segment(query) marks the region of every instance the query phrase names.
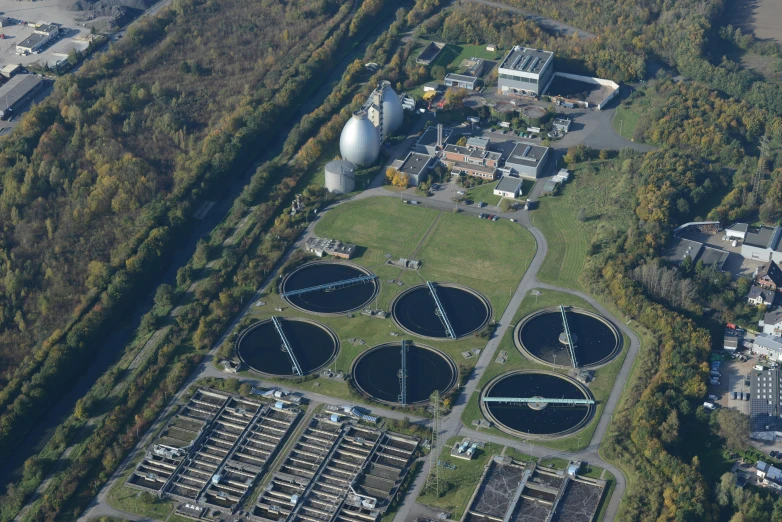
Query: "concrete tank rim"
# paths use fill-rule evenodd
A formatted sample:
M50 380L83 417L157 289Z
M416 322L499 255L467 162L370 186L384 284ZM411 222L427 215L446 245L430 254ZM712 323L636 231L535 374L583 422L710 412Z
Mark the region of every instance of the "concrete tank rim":
M245 328L239 335L234 345L234 350L241 363L245 364L250 371L261 376L273 378L288 379L293 380L301 377L294 374L287 375L273 374L261 371L247 363L243 357L239 348L244 337L253 330L272 322L271 317L256 322ZM325 361L322 365L306 373L304 376L312 375L320 371L334 361L340 353L341 347L338 335L328 326L322 323L306 318L291 316L276 316L283 321L297 321L311 324L319 327L327 333L331 338L334 344L334 349L330 358Z
M559 307L546 307L534 311L522 317L513 330L513 341L516 348L524 357L533 362L544 365L564 369L572 369L572 365L555 364L536 356L521 342L520 333L524 326L531 320L539 316L550 313L559 313ZM608 327L614 335L615 339L615 345L613 350L603 359L591 364L585 365L579 365L579 369L598 369L610 363L620 354L624 344L624 338L619 329L607 318L597 313L578 307L568 305L565 309L588 316L600 321Z
M481 413L486 419L493 423L495 427L504 433L520 438L530 440L553 440L569 436L582 431L595 419L596 409L596 404L589 405L587 415L576 425L563 431L551 434L531 434L513 429L498 421L491 412L482 399L490 392L495 385L506 378L521 374L542 374L554 376L572 384L583 393L586 399L596 400L588 387L569 376L555 371L543 369L516 369L504 372L494 377L482 388L478 398Z
M365 390L359 385L354 377L355 368L363 358L373 352L383 348L396 346L401 347L401 341L392 341L373 346L357 355L351 363L349 371L353 385L360 392L375 402L395 406L402 406L397 402L384 400L376 398ZM451 392L458 382L458 367L453 359L445 352L429 345L420 343L410 340L413 346L431 351L445 359L452 371L452 378L447 388L440 395L444 395ZM408 403L407 406L417 405L426 403L429 399L420 401Z
M390 312L394 323L407 334L413 336L434 341L454 341L466 338L474 334L484 328L491 320L493 312L492 306L490 301L478 291L466 286L455 283L439 282L432 282L433 285L439 286L455 288L472 294L482 302L486 308L487 315L483 323L475 329L460 336L455 339L451 339L447 336L443 337L435 337L422 335L411 331L402 325L399 321L396 314L396 304L402 297L414 291L422 288L426 288L426 284L416 285L405 290L394 297L389 305Z
M278 292L281 296L284 291L285 285L289 278L303 269L315 265L345 265L355 269L366 275L375 275L369 269L351 261L333 260L327 260L317 261L318 260L305 263L296 267L290 272L283 277L278 286ZM290 306L299 311L319 316L327 317L340 316L354 312L364 307L378 296L380 286L377 280L370 282L374 287L374 291L371 298L360 306L343 311L330 313L310 311L295 304L285 297L282 299Z

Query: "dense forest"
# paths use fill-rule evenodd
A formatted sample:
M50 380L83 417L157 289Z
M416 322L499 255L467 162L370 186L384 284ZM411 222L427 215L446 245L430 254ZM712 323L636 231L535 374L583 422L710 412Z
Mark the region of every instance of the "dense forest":
M3 180L0 195L0 262L3 283L0 289L0 452L7 451L33 419L32 408L49 398L93 350L97 341L125 306L146 293L142 283L158 270L158 263L169 253L174 235L182 231L199 203L218 182L239 174L259 142L270 141L277 131L273 119L287 117L297 94L329 51L322 43L352 5L343 1L245 2L224 3L198 0L182 0L157 16L135 23L121 43L85 64L78 73L59 79L52 96L29 112L12 135L0 142L0 158ZM214 41L221 41L231 58L216 50Z
M280 260L290 242L299 234L308 211L322 207L330 197L320 188L307 185L326 146L381 77L402 82L405 73L403 68L413 44L399 45L398 36L407 26L407 15L424 16L439 5L437 0L420 0L409 10L399 9L389 29L373 37L364 59L389 64L372 76L362 73L361 60L351 63L322 105L303 117L286 138L280 155L260 165L235 202L229 215L199 244L191 260L177 272L176 286L162 285L155 294L154 307L143 317L135 340L126 347L126 356L132 358L150 336L162 335L138 367L127 373L121 361L99 379L39 455L25 462L24 475L0 500L0 520L12 520L38 486L46 488L24 516L23 520L64 520L76 518L178 390L209 347ZM303 56L299 69L312 71L315 84L322 80L327 62L338 56L337 50L349 30L361 35L371 32L373 16L368 16L358 25L344 18L320 46L318 53ZM292 216L286 210L294 190L301 194L305 211ZM94 423L94 428L85 439L83 426ZM54 468L59 458L69 465ZM383 2L380 10L389 8L389 2Z

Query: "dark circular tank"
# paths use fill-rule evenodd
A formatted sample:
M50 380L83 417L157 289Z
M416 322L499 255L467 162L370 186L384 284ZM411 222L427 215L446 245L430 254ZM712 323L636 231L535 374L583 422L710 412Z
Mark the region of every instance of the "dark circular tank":
M331 287L289 296L283 295L287 292L320 286L365 276L372 275L369 271L353 263L331 262L314 262L300 266L284 278L280 286L280 292L291 305L301 310L319 314L342 314L362 308L374 299L378 290L377 280L371 280L340 288Z
M595 406L590 404L576 405L549 403L542 399L593 399L588 389L577 381L559 373L548 371L516 370L497 376L486 385L481 395L481 409L485 417L506 433L527 438L554 438L571 434L585 427L591 419L594 413ZM508 398L541 398L539 402L525 403L484 402L483 397Z
M361 391L378 401L391 404L399 404L401 391L400 373L402 362L402 342L378 345L363 353L354 362L351 370L354 384ZM413 404L427 401L432 393L437 389L441 394L448 393L456 383L458 372L455 364L452 359L442 352L431 347L408 342L406 355L407 379L407 404Z
M265 375L284 377L297 377L290 355L286 352L280 335L272 320L268 319L254 324L242 332L237 342L237 352L240 360L252 370ZM304 375L310 374L324 367L335 358L339 347L338 339L334 332L324 325L304 319L292 317L288 318L279 318L281 328Z
M408 333L422 337L440 340L450 339L438 308L428 286L424 284L410 288L397 296L391 304L393 318L397 325ZM491 306L488 300L477 292L464 286L446 283L433 283L438 298L457 339L474 333L484 327L491 317Z
M559 308L549 308L534 312L522 319L516 327L514 334L514 341L521 353L530 359L543 364L569 368L573 367L571 354L565 333L563 319ZM622 336L615 326L600 315L582 309L566 307L566 315L571 337L574 343L576 359L578 367L596 367L604 365L619 354L622 344Z

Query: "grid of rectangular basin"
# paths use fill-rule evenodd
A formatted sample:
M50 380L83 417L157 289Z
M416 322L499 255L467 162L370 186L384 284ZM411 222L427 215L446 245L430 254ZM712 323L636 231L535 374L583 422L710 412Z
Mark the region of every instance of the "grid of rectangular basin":
M199 389L166 426L147 452L145 456L128 479L126 484L130 486L151 491L160 494L187 454L187 448L193 444L202 434L205 427L221 409L229 398L227 394L218 393L203 389Z
M277 409L253 400L200 388L162 432L128 481L131 486L146 489L184 501L202 503L233 510L248 492L271 459L298 416L300 410L287 410ZM172 445L171 440L186 442L180 434L183 430L194 435L186 444Z
M252 514L255 520L276 522L280 521L297 522L330 522L338 519L347 522L373 522L377 517L378 511L352 505L346 502L351 487L362 472L372 479L384 476L373 471L377 467L388 475L389 467L375 466L375 460L388 450L405 453L408 458L393 468L394 477L398 477L415 449L416 441L408 441L406 447L380 431L366 427L335 422L325 417L315 417L310 423L299 438L258 500ZM378 482L385 487L390 486L385 482ZM394 453L393 459L401 458ZM390 487L395 485L392 480Z
M550 521L554 508L561 497L568 480L564 475L551 471L539 468L534 468L525 484L520 497L510 518L510 522L533 522Z
M604 486L578 479L569 481L561 501L558 506L552 519L552 522L590 522L593 520L603 494Z
M493 459L489 463L468 510L474 515L482 515L503 521L507 513L515 504L524 484L525 466L513 462L505 463L497 462Z
M372 497L377 500L376 510L383 512L387 508L409 469L413 455L418 445L417 440L401 435L385 432L373 456L361 476L356 482L354 489L358 494ZM356 522L366 519L366 513L361 512L356 505L346 504L338 518L345 522Z

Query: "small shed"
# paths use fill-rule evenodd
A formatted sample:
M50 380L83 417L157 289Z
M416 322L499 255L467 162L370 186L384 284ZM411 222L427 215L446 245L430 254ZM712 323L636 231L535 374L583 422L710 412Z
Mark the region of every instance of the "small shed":
M490 43L486 45L486 50L490 52L496 52L497 50L497 44Z
M5 77L9 79L21 71L21 64L7 64L0 69L0 74Z

